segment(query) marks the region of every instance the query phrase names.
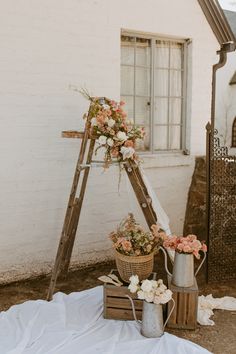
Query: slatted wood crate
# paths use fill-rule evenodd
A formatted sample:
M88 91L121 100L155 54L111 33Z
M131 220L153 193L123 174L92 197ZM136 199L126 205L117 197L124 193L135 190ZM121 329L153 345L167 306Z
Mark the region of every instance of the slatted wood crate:
M192 330L196 329L197 323L198 294L198 286L195 277L195 284L191 287L185 288L181 288L171 284L171 277L168 276L168 285L169 289L173 292L173 298L175 302L175 308L168 322L167 326L170 328L188 329L192 329ZM168 313L170 312L172 305L171 301L168 304Z
M109 284L104 284L104 312L103 314L105 319L128 320L134 320L130 300L125 296L128 295L134 300L137 318L141 320L142 316L142 311L143 301L136 298L135 294L131 294L127 286L116 287L115 285ZM155 279L156 273L152 273L151 279ZM118 271L113 272L118 276Z

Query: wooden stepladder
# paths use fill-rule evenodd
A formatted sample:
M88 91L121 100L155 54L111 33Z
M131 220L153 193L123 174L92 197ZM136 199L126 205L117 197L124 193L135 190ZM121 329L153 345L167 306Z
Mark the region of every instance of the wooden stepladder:
M79 156L76 167L71 190L68 203L61 235L54 266L52 273L48 292L47 296L47 300L51 300L56 284L57 279L59 275L65 275L68 271L78 225L85 193L89 172L91 166L100 167L104 167L104 162L93 160L96 138L90 136L90 119L89 112L84 132L70 131L66 131L62 132L62 136L68 138L77 138L82 139ZM149 195L141 173L138 164L131 160L129 160L123 164L126 171L138 201L140 205L149 228L158 221L154 210L152 206L152 201ZM77 191L80 180L82 176L82 181L77 195ZM87 148L88 142L90 147Z

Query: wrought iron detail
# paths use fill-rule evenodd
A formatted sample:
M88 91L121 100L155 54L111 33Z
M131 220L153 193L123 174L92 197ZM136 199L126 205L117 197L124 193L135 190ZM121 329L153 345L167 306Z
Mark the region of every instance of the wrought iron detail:
M209 146L210 150L209 159L210 178L209 184L210 192L209 200L210 204L209 213L209 234L208 275L208 281L214 281L236 279L236 156L230 156L228 153L228 148L220 145L220 138L217 136L219 132L215 129L209 136L210 142Z

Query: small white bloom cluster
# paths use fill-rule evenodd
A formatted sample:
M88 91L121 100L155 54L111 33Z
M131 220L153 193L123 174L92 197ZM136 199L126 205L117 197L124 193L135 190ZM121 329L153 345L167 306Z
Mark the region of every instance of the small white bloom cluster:
M122 146L120 150L124 160L127 159L131 158L134 154L135 153L135 149L132 147L128 147ZM101 135L98 140L99 145L105 146L106 144L111 147L114 145L114 141L112 138L108 138L104 135ZM119 141L121 142L125 142L128 138L128 137L125 132L119 131L114 139ZM109 119L108 122L108 126L111 127L115 124L115 121L113 119ZM96 124L97 123L93 120L96 120L96 118L92 118L91 123L94 127Z
M130 284L128 288L132 294L137 292L138 299L145 300L145 301L150 302L157 304L164 304L170 301L172 297L172 291L168 289L167 288L163 283L163 279L155 280L149 280L147 279L142 281L141 286L139 284L139 279L137 275L134 275L130 277Z

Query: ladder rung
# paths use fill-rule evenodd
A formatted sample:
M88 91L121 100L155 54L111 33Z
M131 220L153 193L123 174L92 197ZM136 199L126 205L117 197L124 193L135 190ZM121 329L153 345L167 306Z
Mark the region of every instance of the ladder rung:
M62 131L62 137L67 138L78 138L82 139L84 136L84 132L76 131Z
M89 164L85 164L87 163L81 164L80 165L80 169L84 169L86 168L93 167L97 168L96 167L100 168L105 166L105 162L103 161L93 161ZM113 162L109 165L114 166L119 166L119 163L117 162Z

